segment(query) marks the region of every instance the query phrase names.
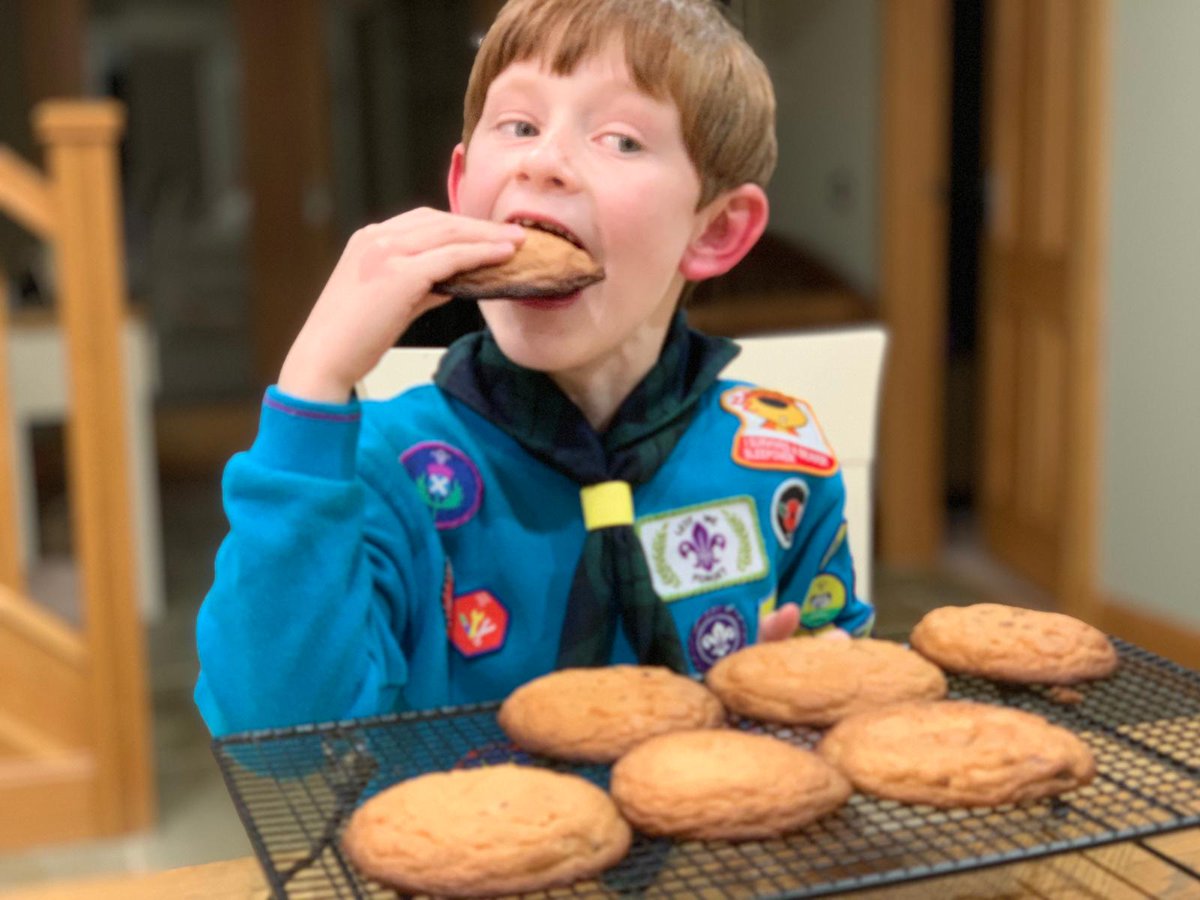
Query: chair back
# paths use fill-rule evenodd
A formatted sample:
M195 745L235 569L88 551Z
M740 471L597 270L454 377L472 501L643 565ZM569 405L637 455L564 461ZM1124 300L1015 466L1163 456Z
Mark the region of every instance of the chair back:
M361 399L380 400L390 398L413 386L430 382L445 350L439 347L396 347L386 352L380 361L356 386L356 394Z
M857 593L864 599L869 599L872 569L872 473L876 442L879 389L887 335L881 326L866 326L828 331L795 333L738 339L743 351L722 374L726 378L748 381L782 391L807 401L815 412L825 434L839 459L846 487L848 536L854 557ZM411 386L429 381L444 350L437 348L404 348L391 349L358 386L359 397L373 399L388 398Z

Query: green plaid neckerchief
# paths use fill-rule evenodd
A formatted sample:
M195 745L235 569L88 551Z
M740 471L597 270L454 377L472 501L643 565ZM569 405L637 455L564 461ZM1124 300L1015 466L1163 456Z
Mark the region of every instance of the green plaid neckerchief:
M517 366L504 356L488 331L475 333L458 340L446 352L433 380L440 388L507 433L535 457L585 487L611 481L625 481L631 489L648 481L667 459L694 416L699 399L739 350L732 341L703 335L688 328L684 315L679 312L671 323L659 360L621 405L607 431L599 435L547 375ZM669 611L655 593L642 547L631 524L589 530L573 579L557 657L558 668L606 665L610 660L618 615L639 663L668 666L679 673L687 670L682 645Z

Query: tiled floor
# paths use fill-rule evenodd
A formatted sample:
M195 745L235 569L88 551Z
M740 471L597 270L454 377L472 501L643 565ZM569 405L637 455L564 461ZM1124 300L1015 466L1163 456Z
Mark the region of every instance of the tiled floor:
M215 479L164 484L162 492L168 614L149 630L148 641L155 719L159 796L159 822L153 830L127 838L71 844L0 857L0 891L53 879L127 871L148 871L250 855L251 849L209 750L208 736L192 705L191 694L197 667L192 630L196 610L210 580L213 556L225 528ZM1000 595L1012 602L1041 605L1044 599L991 565L978 551L969 530L958 528L960 538L947 552L945 570L938 574L877 570L873 597L878 609L877 635L902 638L925 610L937 605L970 603Z

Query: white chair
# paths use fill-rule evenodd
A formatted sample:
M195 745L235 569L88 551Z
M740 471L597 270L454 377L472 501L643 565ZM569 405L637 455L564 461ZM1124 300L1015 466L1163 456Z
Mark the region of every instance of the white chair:
M374 369L365 376L355 388L359 399L387 399L412 386L431 381L445 348L413 347L401 347L388 350Z
M785 392L809 402L839 460L847 491L846 512L849 539L854 557L858 596L869 598L872 572L872 470L875 453L878 399L887 333L879 326L868 326L828 331L796 333L739 339L742 352L723 373L724 378L748 381ZM390 350L358 386L359 397L373 399L389 398L410 386L429 381L443 352L440 348L398 348Z

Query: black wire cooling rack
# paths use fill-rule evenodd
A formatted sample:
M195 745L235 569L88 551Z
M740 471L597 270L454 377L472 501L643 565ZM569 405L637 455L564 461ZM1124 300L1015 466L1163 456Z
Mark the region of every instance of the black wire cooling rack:
M970 677L950 676L951 696L1025 709L1073 730L1087 742L1097 758L1098 776L1091 785L1050 801L985 809L945 810L878 800L857 794L839 811L784 839L742 843L669 841L638 836L625 860L599 878L532 897L810 897L885 885L1100 845L1200 824L1200 675L1119 640L1122 665L1114 677L1081 687L1082 701L1065 705L1048 686L1013 686ZM576 772L607 789L609 767L562 764L524 754L511 745L495 721L495 704L230 736L214 742L214 753L275 897L293 899L396 897L394 892L358 874L339 850L341 829L356 806L392 783L429 771L513 761ZM739 722L739 727L771 734L809 748L821 735L817 730Z

